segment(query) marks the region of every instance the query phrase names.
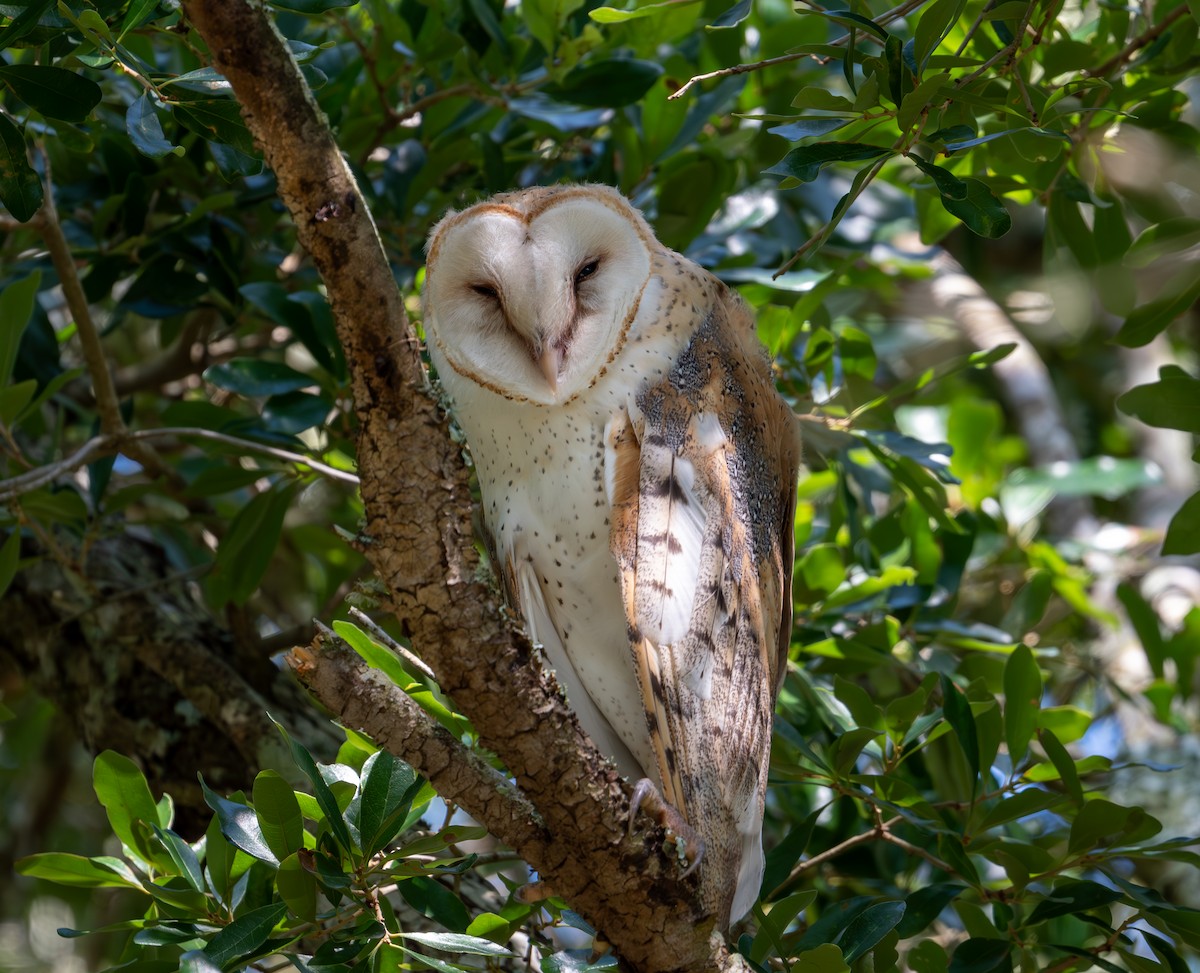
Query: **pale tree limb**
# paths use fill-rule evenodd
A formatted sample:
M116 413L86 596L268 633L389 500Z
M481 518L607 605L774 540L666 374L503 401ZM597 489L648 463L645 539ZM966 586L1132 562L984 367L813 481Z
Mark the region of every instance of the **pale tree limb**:
M209 49L213 65L229 80L249 126L276 175L279 194L293 216L298 237L323 278L351 373L353 398L360 425L358 459L367 525L365 551L391 595L390 604L415 648L437 671L441 685L515 777L517 787L537 809L550 840L523 844L511 821L521 815L473 805L471 792L447 793L502 840L511 841L563 898L589 919L633 969L645 971L734 969L738 962L712 933L715 918L700 911L694 882L677 881L678 865L641 831L627 838L628 790L586 737L551 677L541 668L526 638L512 628L492 588L480 581L471 525L471 501L467 469L435 401L431 398L399 293L365 202L287 47L261 6L242 0L184 0L184 13ZM425 772L420 751L398 754ZM323 654L311 656L314 672L326 665ZM350 702L325 700L336 712Z
M129 449L131 443L137 445L155 440L196 438L234 447L245 453L259 453L284 462L306 466L330 479L357 486L358 476L328 465L296 452L199 427L160 427L146 430L129 430L125 428L120 432L93 437L62 460L37 467L22 474L0 481L0 503L9 502L78 470L99 458Z
M73 319L80 342L87 371L92 383L102 432L119 437L127 431L120 410L120 405L107 359L67 241L58 218L51 179L47 175L44 192L44 202L37 216L37 222L56 271L64 297ZM129 455L143 466L151 476L179 483L179 474L164 463L153 450L144 444L136 443L129 446Z
M949 253L939 248L928 261L933 276L909 289L918 306L914 310L918 317L943 316L950 318L973 347L984 351L1006 343L1015 345L1014 352L991 366L1001 396L1016 420L1023 439L1028 445L1030 465L1044 467L1077 461L1080 457L1078 446L1064 414L1048 368L1028 338L1016 326L1006 312ZM1054 532L1065 535L1084 534L1094 523L1091 504L1086 497L1057 498L1047 510L1048 525ZM914 254L925 250L914 237L898 242Z

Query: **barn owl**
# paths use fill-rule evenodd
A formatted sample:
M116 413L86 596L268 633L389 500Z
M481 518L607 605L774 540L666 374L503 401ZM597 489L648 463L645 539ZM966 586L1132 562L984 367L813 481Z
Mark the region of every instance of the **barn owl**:
M757 899L763 871L761 833L773 710L790 642L793 517L800 449L797 419L777 392L748 306L716 277L659 243L642 215L617 191L596 184L508 192L441 219L431 234L423 299L429 354L470 447L483 498L483 516L506 591L561 683L584 730L624 775L650 783L704 847L696 863L703 901L723 929L744 915Z

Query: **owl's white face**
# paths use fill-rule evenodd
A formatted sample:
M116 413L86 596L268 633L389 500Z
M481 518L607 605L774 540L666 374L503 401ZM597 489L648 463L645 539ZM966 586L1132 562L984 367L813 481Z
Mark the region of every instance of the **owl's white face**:
M503 196L448 216L434 230L430 239L425 290L425 325L435 363L444 374L446 365L466 378L504 396L546 405L565 402L594 382L621 349L650 272L650 246L656 245L642 217L615 191L596 186L530 190Z

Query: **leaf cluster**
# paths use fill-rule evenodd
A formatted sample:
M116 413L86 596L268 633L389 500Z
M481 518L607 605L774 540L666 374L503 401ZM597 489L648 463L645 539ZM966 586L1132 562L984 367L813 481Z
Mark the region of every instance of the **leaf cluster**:
M269 956L286 956L299 971L339 971L363 964L380 971L416 968L461 969L444 956L509 957L505 943L530 910L516 903L502 915L483 913L471 918L459 897L442 882L475 866L478 856L459 847L486 834L480 827L449 825L430 832L420 820L429 814L434 791L405 764L352 738L342 751L349 763L318 764L307 750L292 740L290 749L309 790L296 790L273 770L260 772L249 797L238 793L223 798L204 785L205 799L216 814L202 839L190 844L171 829L172 807L168 797L155 803L143 776L128 758L107 750L95 759L94 790L122 847L122 858L45 852L20 860L17 873L75 887L133 889L147 896L146 915L87 932L130 932L128 959L113 969L134 970L180 969L194 973L242 969ZM430 917L443 931L430 931L421 917ZM61 930L63 936L85 935L79 930Z

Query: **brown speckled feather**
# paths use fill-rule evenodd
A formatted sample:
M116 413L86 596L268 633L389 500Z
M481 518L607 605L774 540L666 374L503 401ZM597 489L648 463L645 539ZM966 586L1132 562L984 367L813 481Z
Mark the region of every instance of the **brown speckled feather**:
M718 281L701 273L692 275L704 319L667 376L647 385L636 398L639 415L614 428L615 481L612 544L620 569L630 640L665 797L703 837L707 848L700 868L706 896L719 914L740 914L753 900L761 874L760 837L774 699L786 662L791 620L792 526L799 447L794 416L776 392L747 307Z

